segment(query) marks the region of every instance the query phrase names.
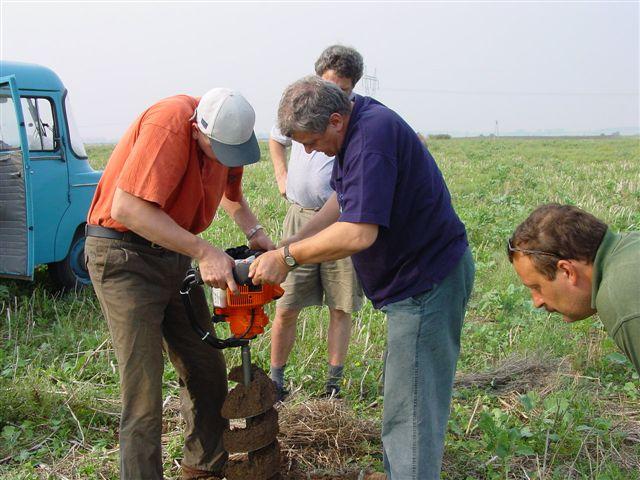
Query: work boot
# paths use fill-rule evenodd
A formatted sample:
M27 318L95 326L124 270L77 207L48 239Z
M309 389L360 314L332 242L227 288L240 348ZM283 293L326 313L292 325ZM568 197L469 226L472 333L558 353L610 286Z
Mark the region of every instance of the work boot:
M220 473L196 469L188 466L184 464L181 464L182 472L181 476L181 480L224 480L224 475Z

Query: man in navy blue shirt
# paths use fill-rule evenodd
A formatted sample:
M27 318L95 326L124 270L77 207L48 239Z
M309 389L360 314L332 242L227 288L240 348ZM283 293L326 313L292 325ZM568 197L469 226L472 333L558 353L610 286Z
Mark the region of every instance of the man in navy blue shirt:
M314 263L351 256L365 293L387 316L387 346L384 377L383 449L385 470L390 479L438 479L465 309L473 284L474 268L464 226L453 209L450 196L442 175L433 158L411 127L394 112L372 98L357 96L354 105L337 86L310 75L285 89L278 112L279 127L284 134L303 144L308 152L316 150L336 157L332 177L333 195L305 228L285 242L283 248L262 254L252 265L251 273L254 283L280 283L297 264Z

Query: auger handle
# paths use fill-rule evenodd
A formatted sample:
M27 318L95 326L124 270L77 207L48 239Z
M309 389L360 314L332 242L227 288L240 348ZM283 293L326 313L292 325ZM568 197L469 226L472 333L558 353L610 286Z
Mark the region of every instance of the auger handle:
M242 263L236 264L232 271L235 282L239 285L253 285L251 280L249 277L249 268L252 263L246 263ZM199 269L196 267L189 269L183 282L181 290L188 291L194 285L204 285Z
M242 347L248 344L249 340L240 338L231 337L223 341L210 333L212 332L205 331L197 322L190 297L191 287L204 284L197 268L190 268L187 272L181 288L180 293L186 313L192 327L199 336L202 341L217 349L223 349L233 347Z

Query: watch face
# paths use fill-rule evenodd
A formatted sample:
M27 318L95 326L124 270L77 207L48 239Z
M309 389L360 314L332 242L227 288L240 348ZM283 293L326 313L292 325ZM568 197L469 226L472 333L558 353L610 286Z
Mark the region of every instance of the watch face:
M288 266L292 267L296 265L296 263L295 259L291 256L286 256L285 258L285 262Z

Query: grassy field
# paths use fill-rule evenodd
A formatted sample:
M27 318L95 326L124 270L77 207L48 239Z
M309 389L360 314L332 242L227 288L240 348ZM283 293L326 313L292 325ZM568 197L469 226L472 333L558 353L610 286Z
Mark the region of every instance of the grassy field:
M451 479L550 478L640 479L640 378L605 333L597 317L567 326L557 316L535 310L526 291L518 282L506 258L505 243L513 228L538 204L552 201L575 204L597 215L618 230L640 230L640 143L638 138L611 139L461 139L429 141L429 147L447 179L456 208L467 227L477 267L476 282L463 333L463 344L447 439L443 477ZM0 478L15 479L48 478L117 478L118 389L115 360L105 324L92 291L60 297L53 292L45 272L40 270L34 284L0 281ZM385 338L385 317L367 305L356 317L345 373L345 403L359 419L379 419L381 414L380 379ZM308 401L322 391L326 360L326 311L312 308L302 312L297 343L286 371L293 393L291 405ZM264 161L245 170L244 193L270 235L279 239L286 204L278 195L266 152ZM177 478L181 447L179 419L175 405L178 392L176 375L170 365L165 371L167 407L164 443L166 478ZM244 243L244 237L222 213L203 236L223 248ZM380 444L374 441L362 446L351 465L381 467ZM269 334L254 342L254 360L268 368ZM103 166L111 146L89 147L92 165ZM235 353L228 354L229 364L239 363Z

